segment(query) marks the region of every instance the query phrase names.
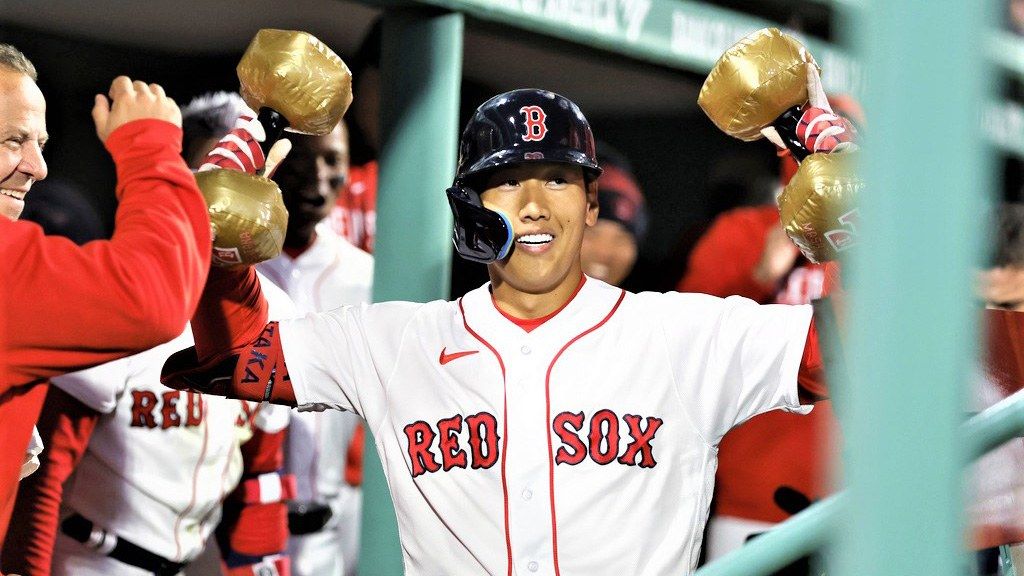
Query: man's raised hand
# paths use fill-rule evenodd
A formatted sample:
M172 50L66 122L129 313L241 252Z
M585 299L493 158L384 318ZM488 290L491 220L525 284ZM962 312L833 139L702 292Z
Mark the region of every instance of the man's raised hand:
M133 81L125 76L118 76L112 83L107 96L97 94L92 112L97 134L101 141L105 141L114 130L131 121L150 118L167 121L181 127L181 113L174 100L166 96L162 87L156 84L149 84L139 81Z

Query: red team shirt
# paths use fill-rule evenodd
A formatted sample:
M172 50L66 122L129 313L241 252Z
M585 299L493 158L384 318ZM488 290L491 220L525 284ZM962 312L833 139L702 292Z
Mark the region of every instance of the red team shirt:
M375 210L378 176L378 162L372 161L364 165L350 167L348 182L340 192L336 204L328 218L332 229L355 246L369 253L373 252L375 236Z
M106 362L165 342L180 333L197 302L208 271L211 238L206 206L192 175L180 155L181 129L164 121L147 119L130 122L114 131L105 142L117 168L119 206L114 235L110 241L96 241L81 247L64 238L45 236L39 226L25 222L0 221L0 273L3 279L2 347L3 364L0 369L0 535L2 541L6 531L21 464L47 389L41 385L49 377Z
M778 411L774 411L759 415L727 434L720 445L718 471L716 481L716 514L776 524L791 516L775 504L774 493L780 486L788 486L815 500L827 495L826 469L831 456L827 443L830 429L836 428L830 401L817 402L813 411L805 416ZM752 277L765 245L765 237L771 228L780 224L777 207L767 205L736 209L721 215L694 248L686 275L677 286L680 291L705 293L720 296L739 295L764 303L805 304L822 295L825 278L824 266L810 263L801 257L794 268L779 285L763 286Z

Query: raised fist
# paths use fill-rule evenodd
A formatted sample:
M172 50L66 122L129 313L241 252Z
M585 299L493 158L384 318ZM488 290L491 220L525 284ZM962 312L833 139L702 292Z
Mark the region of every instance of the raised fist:
M139 81L133 81L124 75L115 78L108 93L109 99L102 95L96 95L92 114L96 127L97 135L104 143L112 132L128 122L141 119L156 119L170 122L177 126L181 127L181 113L174 100L166 96L162 87L156 84L149 84Z

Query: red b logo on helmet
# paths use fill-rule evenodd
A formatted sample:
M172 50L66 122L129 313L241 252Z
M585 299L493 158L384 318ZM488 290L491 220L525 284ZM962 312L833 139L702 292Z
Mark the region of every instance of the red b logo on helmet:
M541 141L545 137L547 130L545 122L546 116L543 110L540 106L531 105L522 107L519 112L525 116L525 122L526 132L522 137L523 141Z

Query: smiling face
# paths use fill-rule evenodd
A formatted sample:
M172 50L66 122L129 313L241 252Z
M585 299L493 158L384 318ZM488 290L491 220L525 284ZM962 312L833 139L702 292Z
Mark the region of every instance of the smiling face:
M495 170L488 178L481 199L486 208L504 213L513 225L514 241L511 253L506 259L489 264L489 272L497 294L499 289L534 295L550 295L557 300L566 289L570 295L578 284L581 275L580 252L585 228L594 225L597 219L597 184L587 185L582 169L574 165L549 163L527 163ZM552 303L558 308L560 301Z
M42 155L42 150L48 137L45 124L45 101L34 81L27 75L0 67L0 216L16 221L23 209L25 197L33 183L46 177L47 167Z

